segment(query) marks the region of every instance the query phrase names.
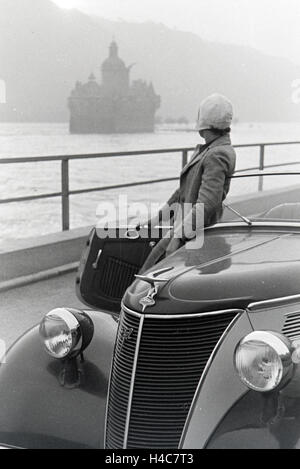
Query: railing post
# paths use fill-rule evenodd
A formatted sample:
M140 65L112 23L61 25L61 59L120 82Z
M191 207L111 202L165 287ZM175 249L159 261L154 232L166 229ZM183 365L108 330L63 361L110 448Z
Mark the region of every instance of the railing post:
M70 228L70 221L69 198L69 160L67 159L62 159L61 174L62 196L62 230L67 232Z
M186 150L185 149L182 153L182 170L185 167L188 162L188 151Z
M262 144L260 146L260 156L259 167L260 171L262 171L264 170L265 162L265 146L266 145ZM258 189L259 191L263 191L263 176L260 176L259 179L259 185Z

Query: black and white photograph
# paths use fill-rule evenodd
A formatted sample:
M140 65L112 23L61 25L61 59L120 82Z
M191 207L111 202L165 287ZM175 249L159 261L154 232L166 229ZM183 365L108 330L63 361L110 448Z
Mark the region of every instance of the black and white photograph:
M300 449L300 0L0 0L0 449L63 450L98 449L104 466L200 465L202 449Z

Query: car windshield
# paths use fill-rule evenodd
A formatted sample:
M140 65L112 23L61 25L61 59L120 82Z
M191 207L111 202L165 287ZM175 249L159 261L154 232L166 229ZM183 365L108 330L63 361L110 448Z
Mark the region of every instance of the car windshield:
M245 223L247 219L251 221L261 221L265 220L277 222L300 222L300 172L262 172L242 173L235 174L232 178L230 191L225 203L224 212L222 222L228 222L241 220L246 217Z

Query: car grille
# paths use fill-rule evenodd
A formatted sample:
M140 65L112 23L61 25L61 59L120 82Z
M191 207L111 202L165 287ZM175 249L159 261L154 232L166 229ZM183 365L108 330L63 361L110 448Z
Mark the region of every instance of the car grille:
M282 330L282 333L292 341L300 338L300 312L294 312L286 315L286 319Z
M130 314L123 311L121 315L111 376L108 402L106 428L106 449L131 448L178 448L185 422L198 384L205 367L218 341L238 313L232 311L207 315L155 317Z
M130 263L122 261L116 258L111 257L107 257L106 261L102 268L95 277L93 286L93 290L100 292L104 295L109 298L117 299L121 300L126 290L129 286L133 282L135 274L137 274L139 270L139 267Z

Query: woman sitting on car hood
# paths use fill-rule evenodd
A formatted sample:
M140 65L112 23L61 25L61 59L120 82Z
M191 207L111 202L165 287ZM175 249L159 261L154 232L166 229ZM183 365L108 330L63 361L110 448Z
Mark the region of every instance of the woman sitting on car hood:
M198 145L190 161L181 172L179 188L175 191L166 204L160 211L157 216L149 222L153 228L160 223L161 219L165 220L168 213L173 212L172 222L173 227L163 239L155 246L142 268L141 272L146 271L159 261L162 257L170 255L187 242L196 236L197 230L217 223L222 216L223 210L222 204L228 193L230 187L231 177L235 171L236 157L235 151L231 144L230 134L233 115L233 108L231 103L225 96L214 94L205 99L200 106L196 129L205 141L205 145ZM199 228L197 221L198 213L202 213L202 222ZM186 214L186 207L190 208Z

